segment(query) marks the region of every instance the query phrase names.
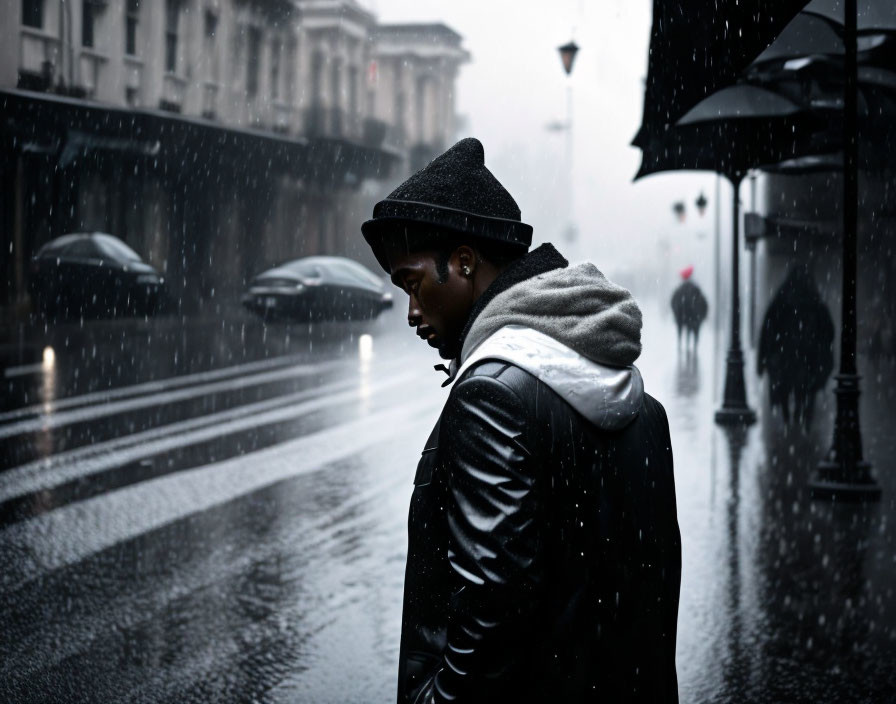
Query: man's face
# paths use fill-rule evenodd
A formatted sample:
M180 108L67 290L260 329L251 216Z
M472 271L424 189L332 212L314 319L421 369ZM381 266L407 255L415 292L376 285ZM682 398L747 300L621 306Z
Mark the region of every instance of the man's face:
M462 268L470 265L463 257L475 256L469 247L459 247L449 258L447 276L440 280L437 264L438 252L432 251L409 253L392 249L388 252L391 277L394 284L405 291L409 298L408 323L416 329L417 334L431 346L438 349L440 356L445 359L452 359L458 356L460 335L467 320L473 304L473 287L469 277L462 274Z

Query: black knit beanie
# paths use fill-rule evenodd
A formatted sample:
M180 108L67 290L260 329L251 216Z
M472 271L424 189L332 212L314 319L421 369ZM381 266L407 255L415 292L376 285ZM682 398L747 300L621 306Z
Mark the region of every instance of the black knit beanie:
M499 243L506 243L508 247L524 251L531 244L532 226L521 222L521 211L510 194L484 165L484 148L476 138L466 138L457 143L407 180L374 207L372 219L362 223L362 232L380 264L388 273L389 267L382 244L386 235L400 236L402 229L420 232L422 226L430 226L439 231L452 231Z

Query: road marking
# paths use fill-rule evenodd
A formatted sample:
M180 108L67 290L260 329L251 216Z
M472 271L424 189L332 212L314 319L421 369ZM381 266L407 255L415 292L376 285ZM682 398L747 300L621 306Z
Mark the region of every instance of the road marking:
M0 664L0 679L27 678L32 672L48 669L74 654L89 652L92 642L110 629L132 629L153 619L158 612L178 601L213 584L224 582L281 553L283 544L274 540L261 542L235 554L222 545L217 545L197 559L182 565L176 574L158 575L150 582L132 583L128 590L117 593L114 600L103 604L103 608L85 613L79 610L77 617L61 620L50 616L40 621L40 628L31 629L16 641L15 648L8 650ZM390 497L402 507L398 522L402 523L412 489L413 462L418 449L399 449L394 459L403 470L389 474L366 490L351 494L340 503L302 527L302 544L293 546L294 552L309 555L313 561L308 567L316 571L327 558L327 550L350 522L359 520L360 509L366 504L376 505L378 510L387 512ZM405 428L414 437L426 436L428 419L424 418ZM400 541L400 547L390 544L403 557L404 541ZM141 604L139 609L132 608L135 602ZM221 553L227 553L227 559L221 559Z
M194 398L222 391L235 390L287 379L312 375L348 365L347 361L335 361L311 365L301 365L230 379L197 385L173 391L168 391L78 408L58 413L50 413L0 426L0 439L11 437L21 434L50 430L79 422L92 420L122 413Z
M298 364L308 356L293 355L278 357L196 373L177 376L126 386L57 399L0 413L0 423L56 412L65 409L169 390L185 386L232 377L269 369ZM44 369L41 363L33 365L38 372ZM9 369L23 369L26 367L15 367Z
M306 390L156 428L27 463L0 473L0 503L41 491L45 491L76 479L86 479L136 461L219 437L294 419L331 407L358 400L366 393L379 392L412 380L415 376L411 371L402 374L386 376L362 388L361 379L353 378Z
M43 363L32 364L9 367L4 370L4 374L5 378L11 378L13 377L39 373L45 370ZM2 420L2 415L0 415L0 420Z
M108 547L284 480L321 471L371 446L404 434L405 425L417 426L423 413L435 416L438 409L431 396L422 402L406 403L278 445L238 457L146 481L63 507L11 526L0 532L0 563L7 567L0 576L0 584L5 591L16 590L41 574L79 561Z

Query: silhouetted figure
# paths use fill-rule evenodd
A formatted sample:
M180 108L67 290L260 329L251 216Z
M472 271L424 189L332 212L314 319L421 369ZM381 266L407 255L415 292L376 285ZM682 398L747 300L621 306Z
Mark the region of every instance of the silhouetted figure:
M806 266L797 266L792 269L769 305L762 326L757 361L757 369L760 376L767 370L769 378L769 399L772 407L780 406L785 423L790 423L792 417L807 429L811 424L816 392L824 387L833 367L833 351L834 327L830 314L817 289L813 277Z
M686 349L696 349L699 335L700 328L707 315L708 307L707 301L698 286L690 280L694 266L690 266L680 272L683 281L674 292L671 299L671 304L678 331L678 343L681 344L682 331L685 330L685 343Z

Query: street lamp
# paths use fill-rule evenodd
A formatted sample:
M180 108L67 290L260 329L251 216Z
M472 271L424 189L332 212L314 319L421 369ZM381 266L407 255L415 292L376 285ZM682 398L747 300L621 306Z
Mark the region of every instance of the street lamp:
M702 190L695 202L700 217L704 216L708 203L708 201Z
M686 219L686 207L684 201L678 201L673 204L672 208L677 218L680 223L684 223Z
M571 242L576 239L576 229L573 218L573 190L574 186L572 177L573 169L572 130L572 84L567 80L567 108L565 158L569 183L567 189L567 215L569 221L564 234L567 240ZM563 68L568 79L571 74L576 56L579 50L578 45L572 40L558 48Z
M574 61L579 49L578 45L573 40L557 48L558 49L562 64L566 74L570 75L572 70Z
M835 392L836 412L832 446L826 458L819 463L817 473L810 485L813 498L843 501L878 501L882 490L872 475L870 465L863 457L859 412L860 379L856 357L857 315L856 306L858 185L857 69L857 0L844 0L844 136L844 179L842 257L842 298L840 366Z

